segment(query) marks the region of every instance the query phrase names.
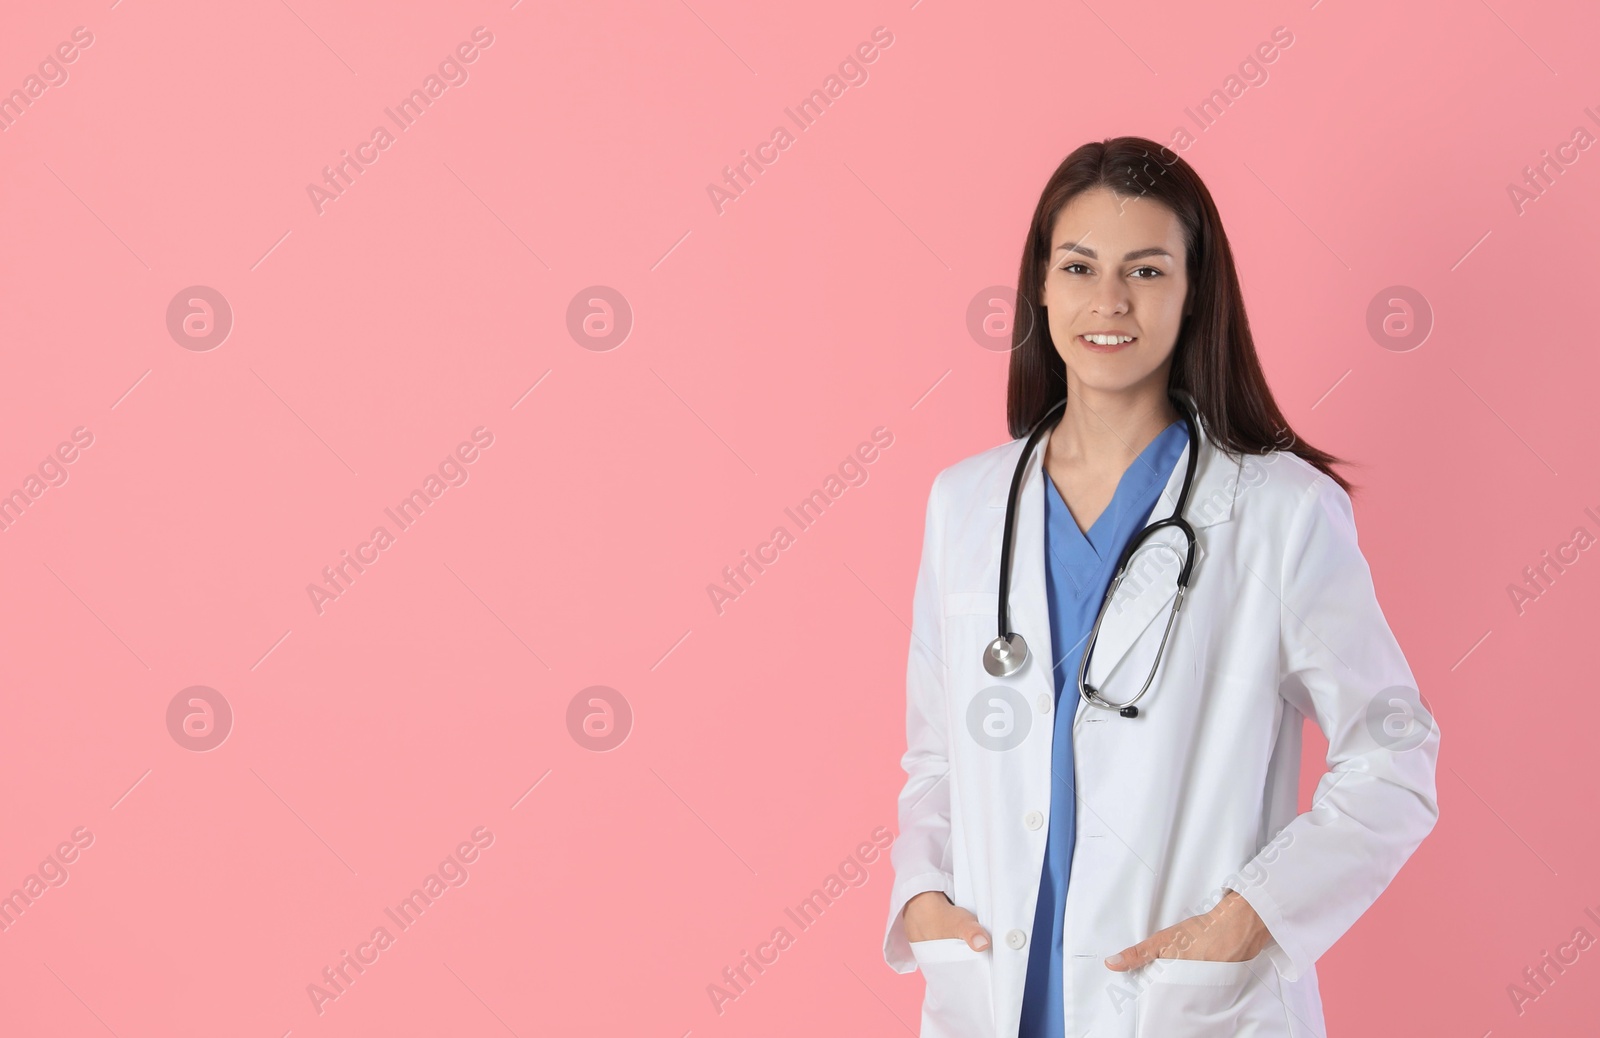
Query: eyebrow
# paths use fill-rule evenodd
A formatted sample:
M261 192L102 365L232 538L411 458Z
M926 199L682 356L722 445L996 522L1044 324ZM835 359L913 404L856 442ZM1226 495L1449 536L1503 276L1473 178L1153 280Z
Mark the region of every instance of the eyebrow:
M1148 247L1147 248L1131 251L1124 255L1123 260L1129 261L1150 256L1163 256L1169 259L1174 258L1162 247ZM1059 245L1056 251L1070 251L1082 254L1092 259L1097 259L1098 255L1094 250L1078 242L1070 242Z

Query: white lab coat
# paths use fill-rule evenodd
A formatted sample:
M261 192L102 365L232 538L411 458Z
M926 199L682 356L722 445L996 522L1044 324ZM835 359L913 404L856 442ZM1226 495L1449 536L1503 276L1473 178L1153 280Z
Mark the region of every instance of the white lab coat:
M1187 514L1198 541L1195 568L1157 675L1133 720L1083 703L1069 674L1061 707L1075 709L1077 832L1065 908L1065 1016L1067 1036L1166 1038L1205 1035L1308 1038L1326 1033L1314 964L1376 899L1435 823L1438 726L1420 705L1413 675L1380 609L1357 536L1349 497L1337 484L1291 453L1231 458L1206 437L1202 421L1199 462ZM1028 641L1030 660L1016 676L994 679L982 669L982 650L996 634L997 582L1007 491L1024 443L1019 439L961 461L937 475L930 494L914 604L907 687L907 742L884 955L896 972L924 971L926 984L921 1033L926 1038L1013 1038L1017 1036L1050 808L1054 696L1044 562L1044 447L1036 447L1019 496L1010 625ZM1143 554L1102 624L1087 682L1120 703L1143 684L1166 623L1178 561L1154 547ZM1248 899L1274 938L1258 957L1237 963L1164 958L1127 974L1109 970L1103 959L1217 903L1229 887ZM900 912L912 894L937 889L971 912L993 937L990 949L974 953L959 939L907 943ZM1308 812L1298 813L1302 721L1309 716L1329 740L1328 765ZM1187 463L1187 446L1150 516L1171 515ZM1181 548L1181 534L1158 536Z

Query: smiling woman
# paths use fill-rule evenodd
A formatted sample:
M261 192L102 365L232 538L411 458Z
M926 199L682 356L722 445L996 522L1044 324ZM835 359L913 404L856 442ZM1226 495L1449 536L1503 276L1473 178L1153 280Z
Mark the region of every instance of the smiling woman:
M885 959L896 971L924 971L923 1038L1190 1038L1241 1034L1277 1038L1323 1031L1316 962L1372 904L1437 821L1435 770L1440 735L1377 600L1338 460L1294 435L1272 397L1257 356L1228 239L1207 187L1181 158L1140 137L1085 143L1046 182L1026 235L1017 289L1024 306L1045 319L1015 322L1006 413L1014 441L967 456L937 474L928 497L907 667L907 735ZM1298 810L1301 732L1309 718L1327 738L1329 772L1307 812Z

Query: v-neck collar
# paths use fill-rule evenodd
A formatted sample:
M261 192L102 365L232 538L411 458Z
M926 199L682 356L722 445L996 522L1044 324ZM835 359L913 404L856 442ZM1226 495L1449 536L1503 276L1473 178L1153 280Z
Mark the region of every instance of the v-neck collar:
M1086 533L1080 529L1068 506L1046 470L1042 474L1046 487L1046 526L1050 552L1073 579L1075 592L1081 593L1083 584L1079 575L1097 569L1120 550L1120 545L1114 544L1115 532L1122 525L1123 513L1137 500L1144 498L1151 487L1167 480L1172 464L1157 464L1158 457L1170 453L1174 460L1182 448L1173 449L1175 440L1186 441L1186 430L1181 419L1170 424L1149 443L1121 475L1111 500Z

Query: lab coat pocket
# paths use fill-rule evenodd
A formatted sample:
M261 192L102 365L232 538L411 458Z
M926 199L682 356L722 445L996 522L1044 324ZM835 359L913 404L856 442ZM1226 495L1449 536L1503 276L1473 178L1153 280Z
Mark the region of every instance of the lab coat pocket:
M921 1038L989 1038L995 1034L991 990L992 950L973 951L964 939L955 938L910 942L912 953L926 981L920 1032Z
M1146 974L1136 1013L1136 1038L1203 1038L1238 1035L1256 992L1276 969L1264 953L1254 959L1234 962L1156 958L1143 968Z

